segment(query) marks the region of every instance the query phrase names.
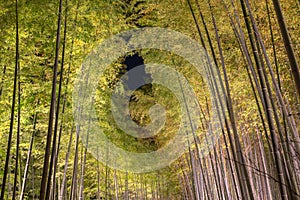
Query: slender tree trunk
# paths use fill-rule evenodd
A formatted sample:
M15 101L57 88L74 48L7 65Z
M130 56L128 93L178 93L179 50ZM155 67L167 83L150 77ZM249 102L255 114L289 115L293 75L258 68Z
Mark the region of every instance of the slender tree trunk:
M300 98L300 76L299 67L297 62L296 55L295 55L292 43L287 26L284 18L279 0L272 0L275 10L277 17L278 22L281 32L287 54L290 64L291 69L294 79L298 93L298 98Z
M46 199L52 199L50 194L51 192L50 190L52 184L53 188L53 189L57 187L55 187L56 177L56 168L59 150L61 134L62 132L63 119L61 120L61 124L59 132L58 141L57 140L57 133L58 129L59 117L60 108L61 94L63 82L64 65L65 55L66 42L67 26L67 17L68 1L66 0L66 6L65 4L66 9L64 25L63 42L62 54L62 58L60 72L59 87L57 97L56 111L54 127L53 141L52 148L52 152L51 156L50 163L47 187ZM53 176L52 183L51 185L51 181L52 169L53 169ZM63 106L63 111L65 105L64 103ZM63 101L65 103L65 98ZM55 197L55 194L52 193ZM57 144L56 146L56 140Z
M62 4L62 0L60 0L59 3L58 19L57 24L56 46L55 55L55 60L53 70L52 90L51 101L49 116L48 128L45 152L43 170L41 185L40 190L40 194L39 198L40 200L44 200L46 195L47 190L48 190L51 188L48 184L48 189L47 188L47 178L51 179L51 177L47 177L48 173L49 165L49 161L51 145L51 141L53 128L54 115L55 111L56 97L56 91L57 75L58 67L59 53L60 39L61 19ZM52 167L51 165L50 168Z
M20 138L20 127L21 105L21 91L20 74L20 64L18 61L18 104L17 121L17 129L16 154L14 177L14 179L13 194L12 199L16 199L16 191L18 183L18 179L17 180L18 174L19 158L20 150L19 152ZM19 183L20 185L21 183L21 182Z
M23 200L24 198L25 191L26 185L28 174L30 163L32 151L33 147L34 139L36 131L37 112L37 110L34 116L33 123L33 129L32 134L30 140L29 148L27 154L27 158L24 173L22 187L21 189L20 200Z
M9 171L8 172L10 157L10 153L12 140L13 130L14 120L15 106L16 96L17 84L18 74L19 54L19 39L18 12L18 0L16 0L15 3L16 23L16 40L15 45L16 49L15 54L15 62L14 77L13 90L13 94L11 110L10 124L9 133L6 152L6 157L4 169L2 185L1 191L0 200L3 200L4 198L5 193L7 176Z

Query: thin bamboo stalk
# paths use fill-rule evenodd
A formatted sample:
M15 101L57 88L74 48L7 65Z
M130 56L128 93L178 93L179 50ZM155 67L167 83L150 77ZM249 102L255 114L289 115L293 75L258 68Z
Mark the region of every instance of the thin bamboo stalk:
M40 200L44 200L47 192L50 189L50 185L48 185L48 190L47 187L47 179L50 178L48 179L52 178L48 176L49 162L50 152L51 146L51 142L53 127L54 116L56 100L56 90L57 76L58 64L59 56L60 38L61 20L62 4L62 0L60 0L59 5L58 15L57 28L56 42L55 57L53 72L52 89L51 100L49 116L48 128L47 135L45 152L43 170L41 185L40 190L40 194L39 198ZM51 165L50 168L52 167Z
M3 179L1 189L1 193L0 198L1 200L4 199L5 192L6 188L6 183L7 177L9 170L10 153L12 141L13 129L14 122L15 106L16 97L17 85L18 74L19 54L19 39L18 10L18 0L15 1L16 27L16 33L15 38L16 36L15 49L16 47L15 56L15 65L14 74L13 93L12 104L11 108L10 125L8 138L6 151L5 167L4 165Z

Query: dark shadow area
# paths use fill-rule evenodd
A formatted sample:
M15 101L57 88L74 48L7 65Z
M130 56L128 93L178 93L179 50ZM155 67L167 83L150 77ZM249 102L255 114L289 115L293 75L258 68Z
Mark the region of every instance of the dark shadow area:
M135 72L134 75L130 74L128 75L128 79L125 83L128 87L130 90L134 90L140 85L144 85L139 89L146 90L151 90L151 84L146 84L146 82L152 82L152 79L151 74L147 73L146 73L145 69L144 60L137 52L132 55L130 55L126 56L124 61L123 64L126 65L126 71L129 71L135 68ZM138 68L136 68L138 66L142 66Z

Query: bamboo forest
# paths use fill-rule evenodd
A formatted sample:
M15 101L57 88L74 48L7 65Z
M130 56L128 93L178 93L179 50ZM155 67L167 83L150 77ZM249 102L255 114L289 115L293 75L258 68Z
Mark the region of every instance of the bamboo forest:
M81 200L85 199L130 200L300 200L300 0L0 0L0 200L16 199L41 200Z

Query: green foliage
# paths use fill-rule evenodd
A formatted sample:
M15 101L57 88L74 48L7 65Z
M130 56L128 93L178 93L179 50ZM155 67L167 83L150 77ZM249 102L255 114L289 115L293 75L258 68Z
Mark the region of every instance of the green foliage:
M104 0L100 1L96 0L80 1L68 1L68 8L64 7L63 18L68 17L67 26L66 51L63 92L66 96L67 103L63 121L62 140L58 164L58 177L62 176L69 137L73 124L71 101L72 87L77 73L83 60L100 42L109 37L122 31L140 27L157 26L179 31L199 41L198 35L186 1L176 0ZM31 199L38 194L41 176L49 112L55 47L58 1L32 0L20 0L19 4L21 91L21 143L20 147L22 167L24 167L33 125L33 117L36 111L38 115L31 167L29 173L29 181L26 190L26 198ZM167 119L165 126L156 136L146 139L138 139L128 135L118 128L113 119L110 108L111 107L110 96L121 75L125 73L125 67L122 63L124 56L114 62L100 79L96 94L95 105L100 125L109 139L119 146L126 150L134 152L148 152L156 150L164 146L177 132L181 120L180 107L175 96L167 89L159 85L153 84L151 88L140 88L134 92L134 100L130 102L130 115L137 124L145 126L151 122L148 112L150 107L158 103L166 107ZM251 132L257 125L261 128L258 113L238 44L234 35L223 7L218 1L212 1L213 7L219 28L220 39L223 47L226 67L229 75L229 81L238 123L242 134ZM0 88L2 92L0 99L0 177L2 179L9 126L9 119L11 106L15 49L15 25L14 2L1 0L0 5ZM138 50L146 63L161 63L176 69L184 75L193 88L204 114L208 116L211 108L206 102L211 102L207 86L196 72L192 65L180 57L171 53L152 49ZM132 197L137 193L135 182L140 176L148 183L154 185L161 178L169 184L160 192L169 194L173 199L180 199L181 188L177 175L176 166L172 165L168 168L141 176L134 174L129 174L129 192ZM291 107L296 108L294 92L285 53L281 43L280 32L274 29L282 86L286 98L294 103ZM95 197L97 192L97 161L88 153L86 168L84 198L89 199ZM299 11L296 7L296 2L284 0L282 4L291 30L291 36L295 44L299 43L300 19L296 17ZM254 7L258 23L269 51L272 56L271 41L269 35L264 3L255 1ZM108 187L111 199L114 195L114 179L112 169L108 175L108 184L105 184L106 168L100 164L100 182L102 194ZM204 0L200 5L203 10L204 17L207 21L209 31L213 39L213 47L217 46L208 6ZM72 169L69 167L67 172L67 187L69 192L71 184ZM125 172L117 172L119 179L124 187ZM73 167L74 154L70 154L69 165ZM73 136L71 151L75 151L75 136ZM11 170L9 182L13 182L13 170ZM202 127L197 133L201 134L206 129ZM10 169L13 169L13 158L11 158ZM146 189L150 198L151 191L150 187ZM272 21L275 27L276 20L272 15ZM66 86L66 77L69 77L69 84ZM2 71L6 65L5 75ZM296 49L299 55L299 44ZM15 146L12 150L12 156L15 151ZM84 148L81 143L80 151ZM273 62L275 57L270 56Z

